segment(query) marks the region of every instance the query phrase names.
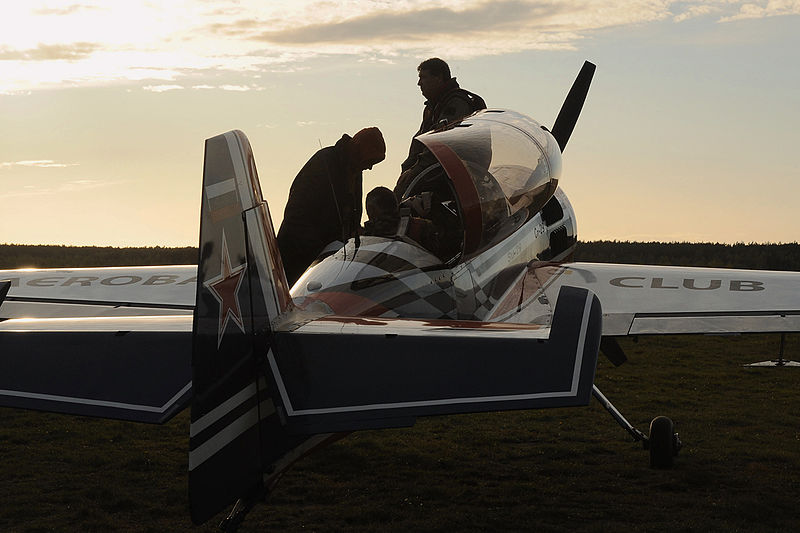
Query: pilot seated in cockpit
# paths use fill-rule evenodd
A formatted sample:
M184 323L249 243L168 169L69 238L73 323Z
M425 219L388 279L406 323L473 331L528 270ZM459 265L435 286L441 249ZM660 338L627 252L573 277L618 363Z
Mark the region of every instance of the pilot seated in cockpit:
M367 194L365 202L366 211L369 219L364 225L365 235L391 238L404 236L414 241L434 255L439 255L439 233L434 225L430 220L405 213L401 217L401 211L394 194L391 190L385 187L376 187Z
M365 204L366 209L369 219L364 225L365 235L369 236L390 237L396 236L400 220L399 208L393 193L387 187L376 187L366 195Z

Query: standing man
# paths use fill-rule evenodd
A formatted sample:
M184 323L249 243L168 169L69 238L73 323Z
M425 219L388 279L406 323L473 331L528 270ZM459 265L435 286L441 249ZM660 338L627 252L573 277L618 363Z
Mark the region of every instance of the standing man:
M438 58L431 58L422 62L417 68L419 80L417 84L426 100L424 104L423 116L421 125L414 137L421 134L432 130L445 120L449 123L456 121L478 110L487 108L483 98L460 87L455 78L451 76L450 68L446 62ZM402 194L409 181L407 171L415 165L421 154L425 152L424 144L412 139L408 157L401 165L402 173L394 192Z
M384 160L386 148L382 134L377 127L369 127L361 130L352 137L346 134L334 145L317 151L302 168L292 184L277 238L280 253L289 285L293 285L328 244L335 241L345 242L358 233L362 212L362 171L370 169L376 164Z

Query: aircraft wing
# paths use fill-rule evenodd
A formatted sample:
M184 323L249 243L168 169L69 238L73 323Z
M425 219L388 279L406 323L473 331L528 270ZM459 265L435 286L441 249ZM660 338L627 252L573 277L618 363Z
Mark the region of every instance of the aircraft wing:
M0 281L10 281L10 287L0 309L0 320L11 318L25 318L160 315L191 315L195 301L196 266L190 265L173 266L117 267L60 269L34 269L0 270Z
M561 286L567 285L587 288L597 295L603 307L603 336L616 336L655 334L714 334L800 331L800 272L763 271L730 269L594 263L570 263L559 265L538 263L530 265L488 319L530 323L547 323L550 304Z

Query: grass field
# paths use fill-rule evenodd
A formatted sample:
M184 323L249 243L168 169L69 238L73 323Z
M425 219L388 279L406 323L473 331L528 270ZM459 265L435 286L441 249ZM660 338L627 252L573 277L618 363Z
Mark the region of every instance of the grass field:
M414 428L357 433L301 461L283 477L266 505L258 505L245 522L242 531L443 531L532 530L548 532L660 531L795 531L800 521L800 368L743 368L741 364L774 358L778 351L778 334L734 337L666 336L622 341L630 361L617 369L601 358L596 384L635 425L646 431L650 418L662 414L672 417L685 445L673 470L649 470L647 456L595 401L585 408L421 418ZM161 427L0 408L0 531L213 531L222 515L199 528L191 526L187 506L188 411ZM786 357L800 360L800 334L787 337Z

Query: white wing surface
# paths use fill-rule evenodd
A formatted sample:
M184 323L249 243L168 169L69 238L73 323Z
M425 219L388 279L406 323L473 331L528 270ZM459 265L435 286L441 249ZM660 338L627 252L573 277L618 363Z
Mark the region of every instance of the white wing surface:
M561 265L532 264L496 308L490 320L530 323L547 323L550 305L562 285L584 287L597 294L603 309L603 336L618 336L648 334L792 332L800 331L800 272L792 272L594 263L570 263Z
M44 269L0 270L0 281L7 280L11 282L11 287L0 309L0 319L19 318L163 315L191 315L195 302L196 265L181 266L112 267L96 268Z

